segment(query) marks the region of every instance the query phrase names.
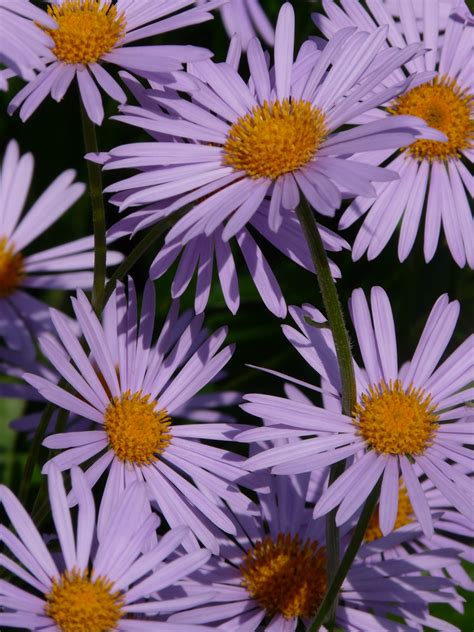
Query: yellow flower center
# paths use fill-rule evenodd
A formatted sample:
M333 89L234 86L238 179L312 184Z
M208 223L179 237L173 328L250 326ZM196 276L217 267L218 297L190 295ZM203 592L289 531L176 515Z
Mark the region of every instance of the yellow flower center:
M399 493L399 498L397 514L394 527L394 530L398 529L414 521L413 509L409 498L405 488L401 486ZM383 534L380 528L379 517L379 507L377 506L369 522L364 538L367 543L382 538Z
M281 102L277 101L254 107L252 111L237 120L230 129L224 148L224 163L238 170L244 171L252 178L266 177L274 180L286 173L294 171L304 166L315 156L317 150L327 133L324 114L307 101L286 99Z
M0 237L0 298L5 298L12 294L20 285L25 276L24 261L21 253L15 253L13 245L8 245L7 237Z
M395 115L413 115L424 119L432 127L444 133L448 138L447 142L427 140L419 140L405 149L409 155L418 160L443 161L459 157L461 151L471 147L474 136L473 111L473 96L459 87L455 80L448 77L437 78L431 83L421 85L398 97L388 111Z
M373 449L380 453L399 455L403 454L416 455L422 454L431 444L438 427L436 409L431 403L431 396L426 394L422 389L415 389L412 384L405 391L399 379L388 385L383 380L380 384L369 387L369 392L362 395L360 402L356 404L354 411L354 421L358 428L358 432Z
M149 464L157 459L158 455L162 454L170 442L172 437L170 429L171 421L166 410L156 410L156 401L149 402L149 395L142 396L141 390L133 394L128 391L118 397L113 398L106 410L104 417L104 425L110 445L120 460L141 465Z
M240 567L241 574L243 578L242 584L253 598L266 610L269 616L279 613L287 619L298 617L310 617L315 613L321 602L327 589L326 558L325 549L318 546L318 541L301 542L298 535L294 536L280 533L275 541L269 536L256 543L254 547L248 550Z
M53 586L51 590L46 596L45 614L52 618L61 632L106 632L116 629L116 624L124 614L121 608L123 604L123 598L118 591L113 591L113 583L105 578L91 579L88 572L82 573L74 570L71 572L67 571L61 575L59 579L53 579Z
M60 5L48 5L48 13L58 24L57 29L45 29L54 41L55 45L53 52L59 60L69 64L83 64L94 63L111 50L122 37L125 31L125 20L123 14L118 14L116 8L111 0L64 0Z

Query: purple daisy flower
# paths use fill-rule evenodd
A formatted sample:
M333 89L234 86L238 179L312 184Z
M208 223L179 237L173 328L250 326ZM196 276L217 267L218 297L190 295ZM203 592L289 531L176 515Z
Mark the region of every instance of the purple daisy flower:
M173 72L181 69L184 62L196 61L208 58L212 54L202 47L164 45L128 46L137 41L209 20L213 17L209 11L222 4L222 0L211 0L200 6L195 6L195 0L83 0L56 0L49 3L48 12L54 23L54 28L45 28L46 33L53 39L53 47L44 61L46 67L16 95L9 105L8 112L12 113L21 105L20 116L22 120L27 120L49 94L58 102L63 98L72 81L76 76L83 104L91 121L100 125L104 115L102 100L98 86L113 99L121 104L126 102L126 94L114 78L104 67L103 63L111 63L139 75L152 76L165 82L174 82Z
M400 474L415 514L427 538L433 535L432 515L418 473L418 468L440 491L449 503L469 519L473 520L472 481L449 462L465 464L473 455L463 444L473 442L472 417L467 423L463 418L471 413L467 401L472 398L473 346L474 336L470 336L444 362L439 363L453 334L459 313L459 303L443 294L434 305L411 361L398 367L396 334L390 303L384 289L376 287L371 291L371 310L362 290L355 290L350 304L351 314L364 367L355 366L358 400L351 418L341 413L339 372L330 330L317 328L305 321L306 316L317 322L324 322L322 314L310 306L290 309L298 328L283 326L284 335L316 372L323 377L324 408L279 397L253 394L245 397L248 403L243 406L247 412L272 422L270 429L265 427L239 435L238 439L252 441L266 438L277 423L282 437L311 437L289 449L274 448L250 459L245 466L251 471L268 467L277 475L311 471L351 457L350 463L345 472L324 492L315 507L314 517L319 517L337 506L336 523L343 524L360 508L380 478L382 482L380 501L380 524L382 533L387 534L394 528L397 511ZM318 391L322 390L298 380L298 384Z
M265 198L269 198L268 225L275 233L283 223L284 210L293 212L302 196L323 215L333 215L343 196L375 194L371 181L391 181L399 177L384 169L345 158L351 153L402 147L420 137L444 140L444 135L427 127L420 118L408 116L393 117L339 132L335 131L348 122L354 109L369 110L403 91L408 83L380 91L380 82L419 52L419 44L396 52L385 48L386 27L371 33L357 33L350 29L337 34L322 53L312 41L305 42L293 61L295 17L292 6L286 2L280 10L276 31L274 68L268 69L266 58L258 39L251 40L248 52L250 79L246 84L232 64L207 61L192 64L188 76L191 84L188 89L192 102L168 90L150 94L150 103L156 102L161 108L125 106L117 119L142 129L173 137L170 142L135 143L117 148L115 152L122 160L108 163L108 168L131 167L145 168L144 172L110 186L107 191L121 194L120 209L169 200L164 216L190 203L196 204L167 234L167 243L179 238L185 243L199 234L211 235L224 221L223 239L227 240L236 235L257 212Z
M172 298L179 298L186 290L195 274L197 278L194 307L196 313L201 313L206 308L212 284L214 261L217 269L219 282L226 305L234 315L240 306L239 283L236 264L231 244L221 236L225 226L221 225L209 236L201 234L184 244L177 238L161 248L151 266L149 274L151 279L156 280L168 271L178 259L179 261L171 288ZM237 232L234 242L242 254L243 259L249 270L250 276L267 308L278 317L285 317L287 309L286 303L277 279L272 269L255 238L260 234L282 253L300 266L310 270L314 270L307 244L295 215L287 211L282 211L282 224L276 233L269 229L267 219L269 203L266 199L249 221L248 225ZM133 235L161 221L166 213L167 201L131 213L109 229L108 235L111 241L127 235ZM122 76L125 82L142 107L160 107L152 101L153 90L146 90L134 77ZM327 228L318 226L327 251L338 251L349 246L346 241ZM88 155L90 159L106 165L105 169L127 163L129 159L120 157L122 152L118 149L106 154ZM339 268L331 260L330 265L334 277L340 278ZM228 63L235 63L233 45L228 52ZM121 195L110 198L112 202L119 203ZM154 133L156 140L164 140ZM152 89L158 87L152 83Z
M274 46L275 35L273 27L264 10L259 0L229 0L220 10L226 32L231 37L236 34L238 35L243 49L247 50L250 40L257 35L263 39L267 45Z
M7 79L15 75L19 75L28 81L35 77L35 70L43 69L45 60L53 58L50 48L53 42L45 31L38 28L36 24L41 24L43 28L55 29L55 23L47 13L36 7L27 0L0 0L0 63L6 66L6 70L0 70L0 90L7 90Z
M417 74L428 74L429 82L410 87L401 95L372 110L367 109L363 120L380 122L392 119L394 115L414 115L425 119L430 126L446 134L447 142L433 140L419 140L397 155L387 150L365 154L369 163L377 165L382 163L399 174L401 180L394 183L378 183L374 184L376 195L359 195L343 214L339 226L344 229L365 216L352 250L354 261L366 254L370 261L379 255L401 223L398 251L399 261L404 261L412 250L425 208L424 255L428 263L436 252L442 225L450 252L458 265L474 267L474 226L469 206L468 192L472 196L474 189L469 167L474 155L473 101L473 51L474 21L467 8L457 7L447 21L442 19L442 5L438 2L424 2L422 34L418 33L415 10L422 4L407 0L399 3L399 21L395 22L379 0L369 2L370 14L358 5L356 12L346 5L346 12L336 8L332 0L325 4L331 19L315 14L315 22L329 38L335 31L353 24L360 29L376 32L379 24L389 24L387 39L389 49L423 41L425 53L404 65L405 74L416 79ZM401 74L390 77L393 83L400 81ZM440 44L441 29L445 29L444 38Z
M430 550L435 554L439 548L457 549L459 556L459 561L464 560L470 563L474 562L473 549L467 542L472 541L474 531L472 523L463 515L458 512L448 503L443 495L430 479L425 478L421 483L432 516L435 530L431 538L426 537L421 530L418 523L405 487L401 484L399 491L398 508L393 532L387 536L383 536L380 525L380 512L378 506L371 519L364 540L371 545L365 547L363 553L364 558L369 555L380 556L380 540L383 541L383 558L388 559L397 559L404 558L409 559L414 550L417 553ZM448 568L432 570L431 574L435 576L444 576L446 572L453 580L455 584L469 591L474 590L474 582L460 563L450 564ZM472 476L472 468L462 467L460 471Z
M165 561L182 543L188 530L184 526L171 530L152 548L146 546L159 524L158 516L143 511L147 504L145 484L134 482L117 503L111 522L96 543L96 514L93 496L83 473L77 466L71 470L72 484L78 503L77 531L75 533L62 476L53 465L48 474L49 496L53 519L61 554L51 554L27 512L8 488L0 485L0 502L16 532L0 524L0 540L14 557L1 556L0 566L19 580L24 588L0 579L0 625L4 628L70 632L74 630L138 632L149 630L166 632L183 629L177 625L152 619L153 615L173 613L209 601L209 593L170 600L160 599L159 591L171 586L203 565L210 558L210 553L202 549L167 563ZM203 630L201 626L190 625L188 630Z
M80 239L33 254L24 254L25 249L55 222L78 200L85 188L82 183L74 182L75 170L68 170L62 173L43 193L24 216L20 219L33 176L34 159L31 154L20 155L17 143L13 140L7 146L0 173L0 334L9 346L34 356L33 338L50 328L48 307L25 291L30 288L53 289L91 288L93 280L93 236ZM107 265L114 265L123 259L120 253L108 250Z
M325 538L324 520L312 520L311 511L306 503L309 475L296 475L285 477L270 477L270 493L259 494L259 510L251 514L233 516L238 530L235 541L228 538L222 543L220 557L215 558L182 583L190 596L205 586L216 592L209 604L172 615L169 620L185 626L190 623L212 623L222 630L248 632L264 629L268 632L294 632L300 620L307 625L315 613L327 589ZM428 603L445 602L458 607L463 600L455 593L450 579L425 576L422 572L457 563L455 551L447 549L411 555L407 560L391 560L369 559L362 544L360 558L355 561L342 586L336 613L336 625L348 632L366 632L370 630L386 630L399 631L420 629L423 624L444 632L458 629L428 614ZM402 617L407 624L392 622L386 615ZM293 445L282 439L278 445L288 448ZM379 544L379 550L384 550L383 544Z
M62 470L93 459L85 474L92 487L107 469L108 473L103 502L113 504L122 491L135 480L146 481L150 496L171 527L185 523L193 530L184 540L187 550L198 549L197 539L214 552L218 550L216 534L220 528L233 534L234 526L221 507L224 502L246 511L251 504L232 482L243 476L243 458L218 447L206 445L199 440L230 441L241 425L221 420L212 407L237 398L233 393L199 395L200 399L189 403L195 414L188 419L193 423L181 423L177 417L187 402L217 376L232 356L233 348L229 346L219 350L226 336L226 327L208 337L202 326L203 318L186 312L179 316L177 303L173 303L156 343L152 344L155 306L155 295L152 282L146 285L141 313L138 318L134 284L130 279L127 299L124 287L120 284L106 306L101 325L82 291L72 301L75 314L90 351L90 358L86 355L61 313L51 309L51 317L61 342L51 336L41 337L40 344L44 354L73 389L72 394L43 377L26 373L23 378L38 390L45 399L100 426L88 432L68 432L50 436L44 442L45 447L64 451L46 463L45 470L53 463Z

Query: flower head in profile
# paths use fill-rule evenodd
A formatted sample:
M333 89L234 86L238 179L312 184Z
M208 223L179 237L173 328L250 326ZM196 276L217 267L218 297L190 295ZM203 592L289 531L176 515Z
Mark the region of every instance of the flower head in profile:
M61 217L78 199L84 191L84 185L74 181L76 171L68 170L62 173L42 194L28 211L21 217L33 176L34 159L31 154L20 155L17 143L12 140L7 147L0 170L0 336L4 337L8 346L34 356L33 337L51 328L48 307L28 293L29 289L54 289L91 288L93 277L92 271L94 258L92 237L83 238L32 254L26 252L36 239ZM123 257L117 252L109 250L107 256L108 265L118 263Z
M414 41L422 41L425 49L424 54L404 65L403 71L416 82L399 96L366 113L367 118L382 122L399 116L412 115L425 119L429 125L446 135L447 143L432 139L419 140L407 147L398 156L389 150L372 153L372 164L383 164L400 175L399 183L375 183L376 196L360 195L352 202L341 218L340 227L345 228L365 216L353 246L353 259L358 259L367 253L369 260L379 256L401 222L398 250L399 261L404 261L412 250L424 213L424 257L428 263L436 252L442 227L451 254L457 265L474 267L474 228L468 199L473 192L472 177L469 172L474 152L474 125L473 58L474 20L465 3L406 0L397 4L398 9L397 22L388 14L381 0L370 2L370 14L361 6L356 14L338 10L332 0L324 5L331 14L330 20L317 14L313 17L317 24L329 38L335 30L354 25L360 29L376 31L378 24L388 24L387 44L389 50L395 51L395 47L408 46ZM400 80L400 75L393 75L389 80L394 83ZM447 6L450 10L449 18L442 19Z
M43 352L71 388L71 393L44 377L26 373L23 378L38 390L45 399L96 424L95 429L84 432L65 432L48 437L43 444L50 448L63 451L45 464L46 472L53 463L62 470L93 459L85 474L92 485L107 471L104 502L112 503L121 490L136 480L145 480L149 494L171 527L184 523L192 529L183 542L188 550L198 549L197 539L213 552L217 550L216 534L220 528L232 534L234 527L225 512L224 503L244 509L251 504L232 482L244 475L241 466L243 458L219 447L206 445L199 440L229 441L241 426L215 410L216 406L237 402L240 396L231 392L199 394L201 390L215 378L231 358L234 349L229 346L221 349L227 330L222 328L209 337L202 327L203 318L186 312L179 316L179 306L174 302L155 343L153 336L155 313L155 297L153 285L148 282L144 292L142 308L139 315L134 284L130 279L128 293L120 284L106 306L101 324L82 291L72 302L77 320L90 352L87 356L63 315L51 309L51 318L60 340L50 336L41 337L40 344Z
M104 113L99 87L113 99L121 103L126 102L126 93L104 66L109 63L140 75L150 75L163 82L174 83L173 73L181 69L184 62L206 59L210 54L206 49L192 46L154 45L129 46L141 40L212 19L210 10L221 4L221 0L210 0L197 7L194 0L116 0L56 0L49 3L48 13L53 23L43 30L54 42L45 61L45 68L16 95L9 105L9 113L13 112L20 106L20 118L26 121L49 94L58 102L63 98L73 80L77 79L82 101L89 117L96 124L102 124Z
M444 496L448 503L472 521L472 481L452 463L464 465L472 453L464 445L473 441L472 422L463 420L470 412L468 401L472 399L473 335L440 363L455 328L459 313L459 304L444 295L435 303L411 361L399 367L394 321L388 297L381 288L372 288L370 309L362 290L355 290L350 304L352 318L364 367L355 366L358 400L350 417L341 412L339 372L331 333L306 322L306 316L317 322L324 321L323 315L309 305L291 310L298 328L284 326L283 330L288 340L323 379L324 407L279 397L253 394L245 396L244 410L280 426L290 436L310 437L288 448L273 448L251 458L246 465L250 470L272 467L274 473L285 474L313 471L345 459L351 459L346 470L322 495L315 507L315 518L337 507L336 522L341 525L355 514L381 478L380 511L380 527L383 534L391 532L396 522L400 476L406 489L413 511L425 534L430 538L433 533L432 516L419 475L423 473ZM239 439L255 441L266 433L266 427L239 435ZM308 383L309 390L320 390Z
M78 502L77 530L74 526L61 473L51 466L48 476L49 500L60 552L52 554L25 509L7 487L0 485L0 502L12 525L14 531L0 524L0 541L13 557L2 554L0 564L22 587L3 579L0 583L0 624L2 628L45 629L66 632L105 632L115 630L123 632L153 630L159 631L180 630L178 625L158 621L155 617L209 601L209 593L170 600L160 599L159 592L201 567L211 556L204 548L168 562L164 561L179 548L188 530L183 526L170 531L151 547L149 541L159 524L157 515L142 512L147 503L145 484L134 482L116 504L113 518L96 545L97 525L94 500L84 473L77 466L71 470L72 486ZM188 630L202 630L200 626L191 625Z
M313 520L307 501L309 474L284 477L270 477L270 493L259 494L258 511L246 515L234 514L237 530L236 540L225 538L219 555L185 581L190 587L196 583L216 592L208 604L172 615L169 620L180 624L200 623L213 624L220 629L250 632L261 629L271 632L293 632L299 623L310 624L328 588L324 520ZM342 586L336 611L336 625L347 632L366 632L370 630L390 630L389 618L403 616L407 627L401 625L393 630L417 629L425 622L437 630L446 631L445 622L428 615L428 603L439 600L460 607L463 600L457 596L449 579L426 577L424 571L458 564L455 551L445 549L434 552L413 554L401 563L392 560L370 559L368 545L362 544L360 556L353 564ZM293 444L284 439L276 441L281 448L288 448ZM385 551L385 544L379 542L378 551ZM345 536L343 547L348 543Z
M35 75L35 70L44 68L45 60L53 58L50 48L53 42L44 29L55 29L55 23L47 13L34 5L28 0L0 0L0 64L5 65L6 69L0 71L0 90L7 90L7 79L17 74L27 80L33 79ZM42 29L38 28L38 24L42 25Z
M150 132L159 141L127 145L117 148L107 168L137 167L143 172L118 182L106 190L119 194L120 209L167 201L162 217L189 204L194 205L167 234L167 243L179 238L186 243L199 234L210 235L222 226L225 241L235 236L257 212L264 200L268 200L267 223L274 233L281 227L285 211L293 212L303 197L322 215L333 215L340 204L342 195L374 194L372 182L399 179L393 172L364 163L346 159L350 153L404 147L420 137L444 139L444 135L429 128L417 117L401 116L357 126L347 131L336 131L348 122L354 109L364 112L400 93L406 85L379 90L379 84L403 63L417 55L420 45L413 45L395 55L382 48L387 29L382 28L372 33L355 33L352 28L337 34L322 53L312 41L305 41L294 60L294 10L288 2L280 10L277 25L273 68L268 68L265 54L256 38L250 42L247 55L251 78L246 83L236 69L237 60L231 55L232 63L215 63L209 60L192 64L188 74L190 100L170 90L149 94L148 107L125 106L117 119Z

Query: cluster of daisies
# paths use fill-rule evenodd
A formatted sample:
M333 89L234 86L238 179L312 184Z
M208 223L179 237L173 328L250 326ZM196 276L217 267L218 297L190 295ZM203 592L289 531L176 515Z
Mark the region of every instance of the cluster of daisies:
M12 140L6 146L0 173L0 373L0 395L36 403L13 427L27 436L34 457L41 442L50 452L42 466L43 484L32 508L27 469L22 503L5 484L0 486L0 628L48 632L239 631L339 630L361 632L459 629L430 613L430 604L446 603L462 613L463 599L455 588L474 589L464 562L471 560L474 513L472 467L474 376L474 336L462 341L455 332L461 306L444 294L434 303L410 361L398 361L396 324L389 297L381 287L353 291L347 310L352 322L356 404L347 411L337 341L324 312L309 304L288 306L277 278L262 249L265 240L299 267L319 273L297 209L309 209L328 259L329 283L342 276L336 253L348 248L354 258L376 259L396 232L400 263L409 256L423 220L425 261L431 261L442 236L457 266L474 268L474 228L468 201L474 188L470 165L474 152L473 105L474 18L462 0L323 0L324 12L313 14L314 35L295 48L295 12L290 2L282 4L274 28L259 0L49 0L47 7L27 0L0 0L0 89L7 91L24 82L7 107L25 122L49 96L60 102L75 81L89 129L104 123L103 94L119 104L113 118L148 139L85 155L92 172L123 170L103 192L116 217L103 236L108 271L128 262L112 245L122 237L144 237L165 224L164 240L155 248L147 282L139 292L132 277L123 274L99 306L87 296L97 280L97 234L41 250L36 243L85 193L73 170L64 171L33 203L28 195L34 176L34 159ZM282 326L282 336L316 375L313 383L263 367L281 386L281 396L225 390L225 375L235 347L226 343L227 327L209 333L203 320L215 276L231 314L240 308L239 276L249 276L272 317L292 319ZM311 624L331 588L334 541L326 518L333 515L341 558L350 550L369 498L379 494L358 550L324 624ZM219 12L230 39L225 62L204 47L160 43L160 36L216 19ZM167 317L157 323L154 281L173 270ZM67 313L51 308L35 296L34 289L73 291ZM180 310L179 299L196 278L193 309ZM343 228L361 224L353 244L343 238ZM343 205L337 233L324 225Z

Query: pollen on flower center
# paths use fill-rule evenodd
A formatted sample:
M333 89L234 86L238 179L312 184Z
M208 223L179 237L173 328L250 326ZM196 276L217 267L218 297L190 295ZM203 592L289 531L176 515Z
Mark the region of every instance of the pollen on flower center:
M388 111L392 114L399 115L413 115L424 119L432 127L444 133L448 138L447 142L427 140L418 140L407 148L406 152L417 160L444 161L459 157L461 151L470 148L473 142L474 134L473 106L474 102L472 95L459 87L455 80L447 77L437 78L431 83L421 85L398 97Z
M413 522L414 518L413 508L405 488L404 486L400 486L399 495L397 514L394 526L394 530L398 529ZM366 542L371 542L383 537L383 534L380 527L379 516L379 507L377 506L369 522L364 538Z
M117 10L111 0L64 0L61 4L48 6L48 13L58 24L57 29L45 29L54 41L55 45L53 52L59 60L69 64L86 64L95 62L112 49L123 36L125 29L125 20L123 14L118 14Z
M416 389L411 385L405 390L400 380L387 384L383 381L377 385L369 387L369 392L362 395L360 402L356 404L353 417L359 433L373 449L380 453L399 455L405 454L416 455L422 454L431 444L438 427L436 409L431 403L431 396L426 394L422 389Z
M275 179L284 174L301 168L313 158L327 133L324 114L307 101L286 99L281 102L277 101L254 107L252 111L237 120L230 129L224 148L224 163L238 170L244 171L252 178L265 177Z
M104 426L110 445L120 460L141 465L148 464L156 460L164 451L169 444L172 436L170 430L171 420L166 410L156 409L156 401L149 401L149 395L144 396L141 391L132 394L128 391L118 397L113 398L106 410L104 417Z
M20 285L25 276L24 261L21 253L15 253L13 245L9 245L6 237L0 237L0 298L5 298L13 293Z
M116 628L116 624L123 616L122 606L123 598L118 591L113 591L113 583L107 579L101 577L94 579L90 577L88 572L84 573L74 570L63 573L59 579L54 578L52 589L46 596L45 614L52 618L61 632L107 632Z
M269 535L248 550L240 567L242 578L242 584L253 598L272 616L277 613L288 619L295 617L308 617L314 614L319 606L327 589L326 558L325 548L319 547L317 540L302 542L299 537L280 533L274 541Z

